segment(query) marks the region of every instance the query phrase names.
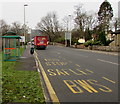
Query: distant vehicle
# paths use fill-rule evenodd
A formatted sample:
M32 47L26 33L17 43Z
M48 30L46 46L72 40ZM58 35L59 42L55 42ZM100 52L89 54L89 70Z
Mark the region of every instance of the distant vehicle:
M31 45L34 45L34 42L31 42Z
M47 41L47 36L35 36L34 39L34 47L37 49L46 49L48 40Z
M31 45L31 42L26 43L29 45Z

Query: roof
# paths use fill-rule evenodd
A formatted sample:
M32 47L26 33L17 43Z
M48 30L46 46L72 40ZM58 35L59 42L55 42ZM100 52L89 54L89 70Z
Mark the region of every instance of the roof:
M120 30L117 30L117 31L110 33L113 34L120 34Z
M2 36L2 38L6 38L13 39L21 39L21 37L19 36Z

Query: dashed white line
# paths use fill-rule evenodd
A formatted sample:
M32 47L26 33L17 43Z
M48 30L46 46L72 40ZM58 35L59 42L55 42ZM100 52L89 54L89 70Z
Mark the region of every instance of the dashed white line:
M120 64L109 61L98 59L97 60L99 61L108 63L116 65L118 65Z

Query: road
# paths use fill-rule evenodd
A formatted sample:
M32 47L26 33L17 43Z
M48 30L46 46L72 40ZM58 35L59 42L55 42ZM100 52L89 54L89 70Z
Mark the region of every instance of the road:
M48 83L52 86L48 88L48 89L50 93L54 93L56 96L59 102L117 102L118 100L118 56L104 54L93 52L86 51L78 49L65 47L55 46L49 45L46 50L36 50L37 56L40 63L39 63L42 68L42 72L45 72L42 74L45 74L46 78L44 79L45 81L47 77L46 85ZM54 96L53 99L55 98Z

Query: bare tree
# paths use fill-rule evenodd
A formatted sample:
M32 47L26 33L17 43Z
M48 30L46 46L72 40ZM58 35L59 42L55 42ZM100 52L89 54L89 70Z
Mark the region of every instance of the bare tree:
M51 12L53 13L49 13L44 17L43 17L39 23L38 23L36 28L40 30L44 33L48 35L50 40L51 41L52 41L56 38L59 37L60 34L59 33L60 28L58 27L60 27L58 21L57 15L56 12Z
M87 21L86 22L86 26L84 27L91 29L89 30L93 30L98 24L97 14L95 13L93 14L87 15L86 19Z
M83 12L82 5L78 5L76 6L75 7L75 12L76 16L75 19L76 27L79 31L80 33L80 37L83 38L84 37L84 33L87 22L86 22L88 18L86 13L84 10Z
M10 28L10 26L6 24L7 23L3 20L0 20L0 35L5 35Z
M18 22L13 22L11 28L12 31L15 32L15 33L20 35L21 31L21 27L22 28L20 23Z
M69 18L70 17L66 16L63 18L64 26L64 30L67 31L68 31Z

